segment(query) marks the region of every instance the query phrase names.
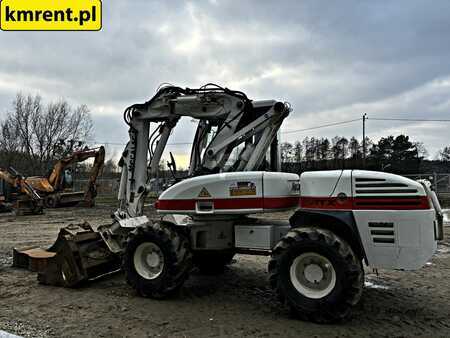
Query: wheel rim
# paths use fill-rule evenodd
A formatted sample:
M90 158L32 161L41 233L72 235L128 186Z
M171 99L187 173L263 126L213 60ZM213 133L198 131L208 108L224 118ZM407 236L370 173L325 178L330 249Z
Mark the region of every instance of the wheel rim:
M48 197L45 202L45 203L47 207L51 208L55 207L55 199L52 197Z
M331 293L336 284L336 273L334 268L330 261L325 257L319 254L312 252L308 252L302 254L294 259L290 268L290 278L291 282L298 292L309 298L316 299L322 298Z
M162 273L164 266L164 256L162 251L159 246L152 242L147 242L139 245L136 249L134 255L134 266L137 273L143 278L151 280L156 278Z

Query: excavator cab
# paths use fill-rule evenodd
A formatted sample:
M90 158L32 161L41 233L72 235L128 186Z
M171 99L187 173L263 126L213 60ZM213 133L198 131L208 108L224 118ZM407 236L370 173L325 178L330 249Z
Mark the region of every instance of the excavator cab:
M65 189L73 189L73 185L74 185L72 169L71 168L67 168L69 169L64 170L64 174L62 178L63 180L62 185L64 190Z

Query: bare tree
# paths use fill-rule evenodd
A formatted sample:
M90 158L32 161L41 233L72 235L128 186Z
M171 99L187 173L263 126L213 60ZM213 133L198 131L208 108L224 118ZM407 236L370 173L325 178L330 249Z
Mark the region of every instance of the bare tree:
M281 162L285 163L290 162L292 162L293 150L293 146L291 143L287 142L283 142L280 147Z
M19 92L13 102L12 109L7 115L6 119L0 123L0 144L6 153L13 154L19 154L27 165L26 169L28 173L42 173L59 154L55 150L59 144L63 141L73 145L77 141L84 142L88 141L92 133L92 121L87 106L83 105L73 108L66 100L61 100L44 105L40 96L23 95Z
M343 160L347 157L348 151L348 145L349 141L344 137L336 136L332 139L332 145L333 143L332 150L333 156L335 160L339 159Z
M296 141L293 147L294 161L294 162L299 163L302 161L303 146L302 145L299 141Z
M439 159L442 161L450 161L450 146L447 146L440 150L439 155Z
M305 137L302 142L303 142L304 152L304 157L307 162L308 162L314 161L315 157L314 159L315 154L314 143L315 142L313 137L311 137L311 140L309 137Z
M328 139L329 138L321 138L319 147L320 149L320 155L319 159L321 160L325 160L329 159L330 153L330 143Z
M429 155L428 151L425 146L423 142L413 142L413 144L415 148L417 154L417 158L419 159L423 159L428 157Z
M357 159L361 158L362 153L361 152L361 147L358 141L355 137L351 137L348 148L349 148L350 156L353 159Z

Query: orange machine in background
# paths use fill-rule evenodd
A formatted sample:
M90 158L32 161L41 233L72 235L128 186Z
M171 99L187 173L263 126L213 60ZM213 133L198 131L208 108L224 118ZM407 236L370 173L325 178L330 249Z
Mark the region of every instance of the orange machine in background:
M11 206L15 209L19 209L18 204L35 204L40 206L39 212L42 212L42 206L49 208L67 205L74 205L82 203L84 206L91 207L95 204L95 198L97 194L97 190L96 181L103 168L105 157L105 148L102 146L98 148L86 149L73 152L71 155L57 161L48 177L42 176L36 176L24 178L20 175L11 167L9 171L5 170L0 170L0 180L3 180L3 187L0 191L0 202L5 210ZM71 176L68 170L69 166L75 163L82 162L90 158L94 158L94 162L86 187L84 191L73 191L73 184ZM31 213L36 213L37 209L31 205L30 207Z
M24 177L17 172L14 168L9 168L9 170L1 169L0 167L0 211L10 211L15 210L17 214L41 214L43 211L43 200L39 193L28 183Z
M29 177L25 179L37 192L43 196L45 207L50 208L66 205L70 205L82 203L88 207L92 207L95 203L95 199L97 192L96 181L104 165L105 153L105 148L102 146L98 148L86 149L74 152L69 156L58 161L54 166L48 177ZM94 163L86 186L85 191L73 191L72 186L72 179L68 177L66 170L72 164L82 162L90 158L94 158Z

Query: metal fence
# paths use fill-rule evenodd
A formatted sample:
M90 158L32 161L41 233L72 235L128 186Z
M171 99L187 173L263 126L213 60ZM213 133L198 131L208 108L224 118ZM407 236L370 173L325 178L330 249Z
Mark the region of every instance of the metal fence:
M112 195L117 196L118 191L119 189L119 185L120 183L118 178L98 178L97 181L98 186L97 191L99 195ZM74 182L74 190L77 191L84 190L87 184L88 180L84 179L75 179Z
M97 178L97 189L98 195L102 196L106 196L110 195L117 196L119 190L120 182L120 177L116 178ZM167 178L161 178L158 180L159 184L157 187L154 183L152 187L154 189L155 193L164 191L167 187L174 183L173 181ZM74 190L78 191L81 190L85 190L88 180L86 179L74 179Z

